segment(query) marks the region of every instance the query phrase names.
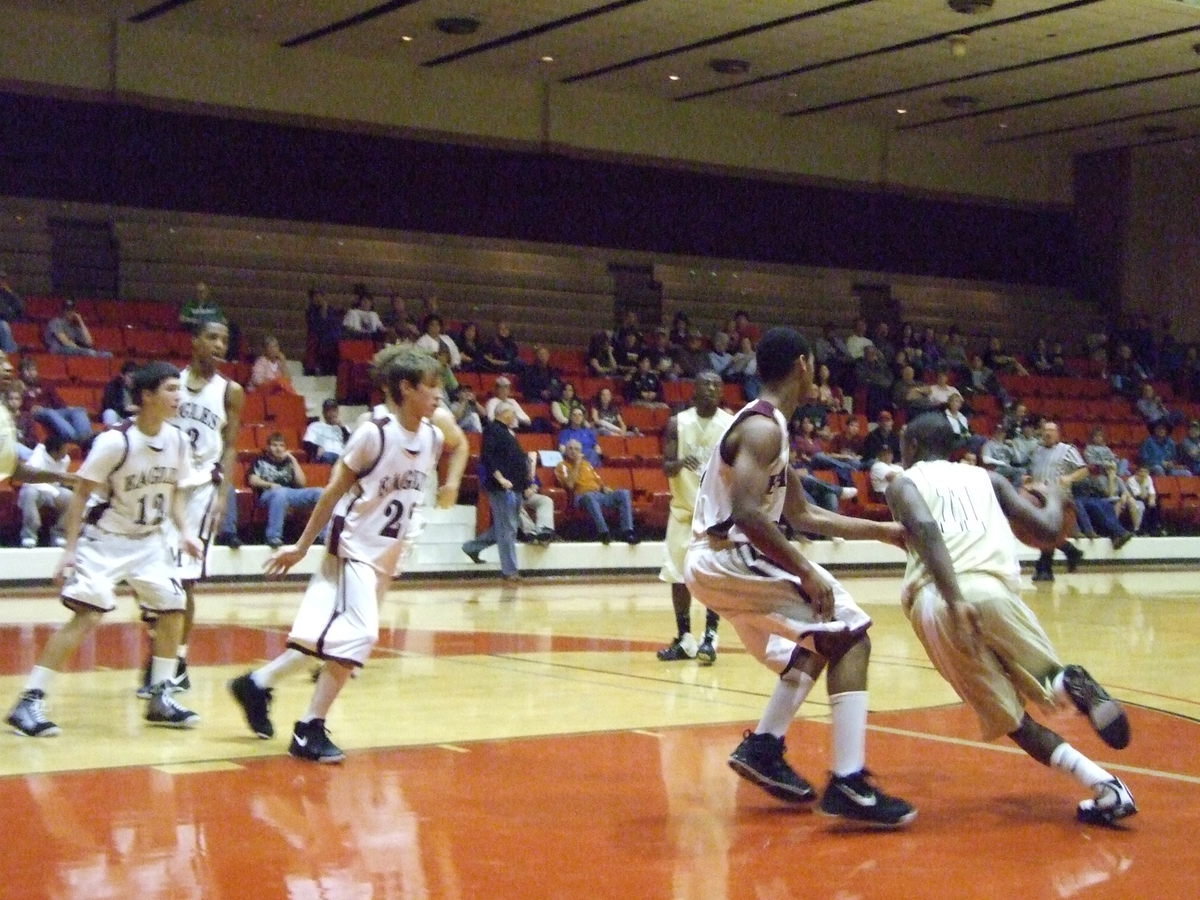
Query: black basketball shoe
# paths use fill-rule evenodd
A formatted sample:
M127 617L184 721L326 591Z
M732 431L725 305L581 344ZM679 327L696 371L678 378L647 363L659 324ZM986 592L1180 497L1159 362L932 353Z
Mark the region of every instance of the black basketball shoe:
M717 656L717 649L719 641L717 633L712 630L706 630L703 638L696 651L696 658L700 665L705 666L710 666L715 663Z
M345 758L345 754L329 738L324 719L315 719L307 723L296 721L288 752L295 758L326 764L341 763Z
M1079 821L1090 824L1112 825L1118 820L1136 814L1137 808L1131 793L1124 783L1117 777L1096 786L1096 798L1082 801L1077 807L1077 817Z
M741 743L729 757L728 764L741 777L759 786L774 798L793 803L810 802L816 798L816 792L810 783L793 770L784 758L786 747L783 739L770 734L757 734L747 730Z
M694 637L690 632L678 636L668 645L656 651L657 658L661 661L678 661L696 658L698 646Z
M23 692L5 721L18 733L30 737L49 737L60 734L60 728L46 717L44 712L45 694L41 689L31 689Z
M269 717L269 709L272 698L272 689L259 687L253 680L249 672L229 682L228 686L232 695L241 708L251 730L261 739L268 739L274 736L274 729Z
M1123 749L1129 744L1131 736L1128 719L1121 706L1092 677L1082 666L1068 664L1063 671L1063 687L1076 708L1087 717L1101 739L1112 748Z
M176 728L192 728L199 724L201 718L197 713L182 706L175 701L172 695L174 691L169 680L153 687L145 716L147 722L154 725Z
M827 815L840 817L876 828L900 828L912 821L917 815L916 809L902 799L890 796L875 788L868 780L870 772L865 769L847 776L831 776L820 803L820 811Z

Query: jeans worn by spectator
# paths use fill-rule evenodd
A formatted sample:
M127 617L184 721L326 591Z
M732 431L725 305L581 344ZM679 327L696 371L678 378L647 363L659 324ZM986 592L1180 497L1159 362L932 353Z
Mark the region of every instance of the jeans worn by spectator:
M486 491L491 512L491 524L489 528L463 545L464 552L473 557L495 543L498 547L502 575L507 577L518 574L518 565L516 555L516 544L521 497L513 490Z
M318 488L294 488L277 486L264 491L258 499L258 503L267 509L266 539L269 543L282 541L284 524L289 509L297 506L310 508L316 504L323 492Z
M574 502L576 507L586 510L592 518L599 535L605 535L609 530L604 514L604 509L616 509L620 517L620 531L627 533L632 532L634 527L630 492L626 489L617 489L608 492L592 491L577 496Z
M93 433L90 420L86 411L81 407L66 407L59 409L52 409L48 407L43 407L33 414L35 420L48 428L65 441L84 445L92 439Z

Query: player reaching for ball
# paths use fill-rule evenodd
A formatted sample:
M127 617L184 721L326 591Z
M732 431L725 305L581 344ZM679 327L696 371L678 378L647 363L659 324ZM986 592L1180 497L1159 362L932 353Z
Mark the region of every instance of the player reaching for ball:
M1010 518L1025 532L1048 542L1060 531L1063 504L1057 490L1049 489L1042 509L1022 498L1006 478L984 469L954 464L947 460L959 440L942 414L926 412L908 423L901 440L905 473L893 481L885 495L894 515L908 533L908 563L902 590L902 606L935 667L979 717L985 741L1006 735L1037 761L1073 776L1095 794L1078 805L1077 818L1090 824L1109 824L1136 813L1137 807L1126 785L1027 714L1026 700L1050 707L1070 702L1086 715L1102 740L1112 748L1124 748L1130 740L1129 723L1120 705L1079 665L1063 665L1034 614L1019 598L1020 575Z

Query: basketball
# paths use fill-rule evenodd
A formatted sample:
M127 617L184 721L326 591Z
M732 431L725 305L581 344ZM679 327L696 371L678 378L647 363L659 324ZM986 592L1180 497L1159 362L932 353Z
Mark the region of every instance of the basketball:
M1062 525L1054 541L1050 544L1039 540L1016 520L1010 520L1010 525L1017 539L1028 546L1041 550L1050 550L1060 545L1075 532L1076 520L1074 504L1066 500L1063 505ZM1044 486L1034 484L1033 489L1023 486L1018 489L1018 496L1039 509L1045 506Z

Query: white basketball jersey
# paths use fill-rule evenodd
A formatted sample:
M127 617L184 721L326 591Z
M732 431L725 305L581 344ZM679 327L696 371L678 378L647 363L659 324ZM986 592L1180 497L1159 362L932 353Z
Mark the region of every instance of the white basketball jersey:
M671 508L673 513L690 515L694 509L698 490L704 471L703 466L711 459L713 448L735 417L727 411L718 408L711 418L701 418L694 407L680 412L676 417L677 445L677 457L681 460L693 454L703 464L698 472L683 466L675 476L669 478L671 494Z
M436 478L436 466L442 451L442 433L426 420L422 420L416 433L405 430L395 417L368 421L359 426L351 437L342 456L342 462L359 474L355 483L335 507L330 551L341 557L365 562L389 576L394 572L412 523L414 513L425 501L428 480Z
M780 442L779 454L768 469L768 485L761 502L764 511L771 521L781 521L784 509L789 461L789 443L787 437L787 423L781 412L765 401L757 400L748 404L735 416L714 446L706 466L697 495L692 527L694 537L698 538L706 535L749 544L749 538L733 524L732 484L733 470L722 454L730 431L739 423L753 415L761 415L772 419L779 430Z
M198 377L189 367L181 373L181 400L177 416L171 421L183 431L190 444L192 456L192 474L190 482L180 486L189 487L210 481L213 468L220 460L224 447L224 431L226 424L226 396L230 381L219 373L215 374L197 390L192 390L189 384Z
M78 472L79 478L101 484L97 491L100 501L89 510L88 521L111 533L140 536L159 531L169 516L176 486L191 474L189 445L184 433L173 424L164 423L157 435L147 436L131 421L103 432L97 436L87 457Z
M995 576L1015 591L1020 589L1020 573L1014 536L997 498L986 469L939 460L917 462L898 477L908 478L916 487L938 525L956 574L983 573ZM915 552L910 548L904 582L906 587L918 588L932 581L932 576ZM914 592L906 589L906 597Z

